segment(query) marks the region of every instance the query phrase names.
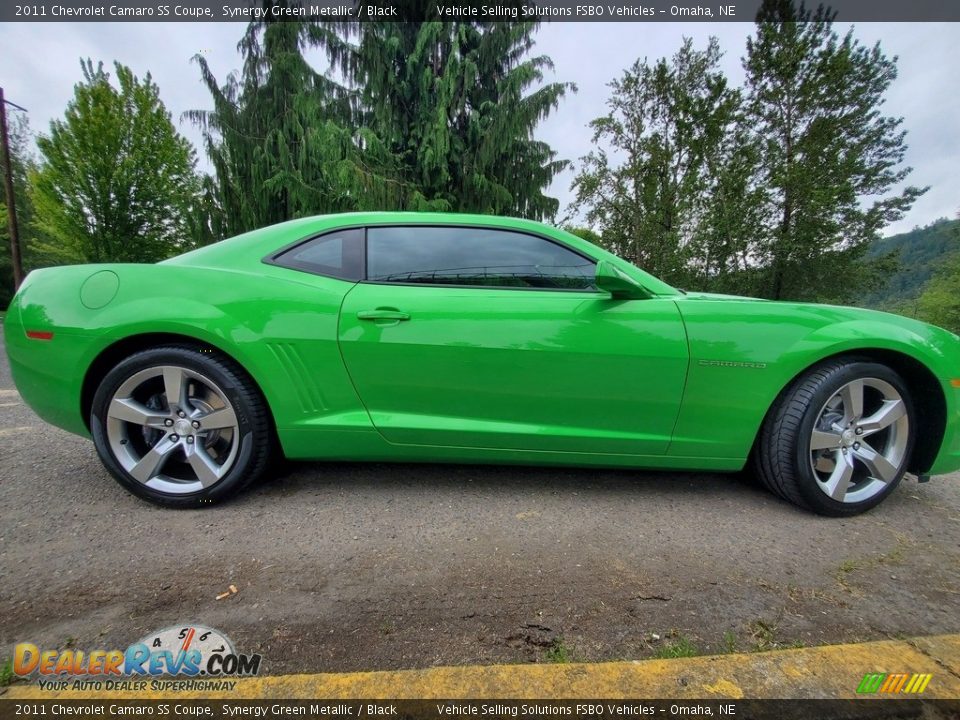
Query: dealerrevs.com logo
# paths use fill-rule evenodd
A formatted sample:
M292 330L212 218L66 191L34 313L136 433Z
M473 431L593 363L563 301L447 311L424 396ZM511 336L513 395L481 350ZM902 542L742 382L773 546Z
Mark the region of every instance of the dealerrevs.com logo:
M57 650L43 649L32 643L21 643L15 646L13 668L15 674L25 678L35 674L41 688L53 690L76 689L111 690L136 690L155 689L171 690L232 689L236 682L228 678L257 675L260 669L261 655L237 653L231 640L219 630L199 625L170 626L148 635L125 649L98 649L87 651L72 649ZM160 680L160 678L186 678L186 680Z

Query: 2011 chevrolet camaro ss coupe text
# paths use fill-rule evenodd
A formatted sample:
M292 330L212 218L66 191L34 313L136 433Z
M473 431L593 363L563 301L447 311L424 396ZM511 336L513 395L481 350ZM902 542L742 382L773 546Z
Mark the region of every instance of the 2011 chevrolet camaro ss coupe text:
M736 471L749 464L770 490L792 502L826 515L852 515L880 503L908 471L927 476L960 468L960 337L939 328L897 316L859 309L680 292L614 255L565 232L525 220L446 214L362 213L301 219L258 230L153 265L119 264L58 267L31 272L12 302L5 320L6 346L15 383L26 402L49 423L92 438L102 461L123 486L144 499L168 506L197 506L222 500L257 478L279 452L292 459L482 462Z

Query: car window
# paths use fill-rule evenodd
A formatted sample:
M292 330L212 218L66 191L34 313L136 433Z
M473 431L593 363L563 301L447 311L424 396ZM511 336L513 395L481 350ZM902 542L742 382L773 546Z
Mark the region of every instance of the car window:
M363 274L363 246L364 230L359 228L331 232L315 238L282 253L274 259L274 263L281 266L348 280L360 280Z
M595 263L563 246L540 237L505 230L459 227L388 227L367 229L367 280L376 282L582 290L595 290Z

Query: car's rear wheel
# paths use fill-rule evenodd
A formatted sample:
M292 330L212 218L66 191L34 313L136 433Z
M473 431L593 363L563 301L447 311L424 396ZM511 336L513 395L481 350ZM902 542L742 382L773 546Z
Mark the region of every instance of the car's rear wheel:
M757 473L768 489L787 500L825 515L836 516L854 515L874 507L893 491L904 475L914 443L915 422L912 402L907 386L896 372L876 362L842 358L810 370L783 393L766 418L755 449L754 460Z
M167 507L199 507L222 501L254 480L267 464L271 442L271 431L265 403L250 378L233 362L217 354L191 347L169 346L139 352L124 360L105 376L94 396L91 412L91 431L99 456L106 467L123 486L142 498Z

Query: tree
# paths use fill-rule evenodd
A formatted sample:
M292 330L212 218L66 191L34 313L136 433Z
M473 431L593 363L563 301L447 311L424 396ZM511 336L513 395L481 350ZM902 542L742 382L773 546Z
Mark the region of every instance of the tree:
M774 299L851 301L865 288L879 281L885 265L867 262L863 255L885 225L901 218L925 189L908 187L893 195L887 194L907 177L911 168L901 166L906 148L901 118L887 117L881 111L883 96L896 75L896 58L885 57L878 44L868 49L853 39L852 30L841 38L833 28L834 12L821 6L816 12L796 7L793 0L765 0L757 16L756 35L748 40L745 62L748 110L759 144L762 171L757 185L767 190L763 205L765 236L757 248L756 263L766 269L759 294Z
M384 143L389 154L397 160L401 181L417 190L404 207L417 210L432 209L513 215L541 219L555 215L559 201L544 194L555 175L567 166L547 144L534 138L536 128L575 86L570 83L543 83L545 71L554 67L547 56L529 57L537 22L368 22L325 25L323 42L333 63L348 80L344 90L359 98L358 122Z
M35 211L34 226L48 238L34 247L49 259L63 262L158 261L190 246L187 218L198 189L193 151L188 142L177 133L149 74L141 82L128 67L115 63L118 88L113 86L101 63L95 68L90 60L81 63L85 80L76 86L63 120L52 120L49 136L39 136L37 143L43 160L31 179L31 195Z
M689 287L696 290L753 295L759 294L762 270L756 263L756 247L763 234L763 200L766 189L757 183L759 160L758 146L749 126L749 120L741 107L736 110L722 142L712 147L705 159L707 183L701 209L688 248Z
M708 209L710 188L729 182L720 175L728 159L723 153L736 122L741 95L730 87L718 67L721 55L717 39L711 38L705 51L696 51L688 38L671 60L662 58L652 65L639 59L620 79L611 82L610 113L591 122L594 142L602 146L583 158L572 188L577 192L573 210L585 209L587 222L601 233L606 247L668 281L686 286L693 275L708 276L721 261L707 256L707 246L716 247L717 241L696 229ZM697 249L689 245L696 236L701 243ZM700 268L691 270L690 261L695 258Z
M196 111L186 114L202 126L216 177L207 182L215 235L224 236L304 215L370 209L453 210L545 217L555 213L558 203L543 192L564 165L547 145L532 138L534 129L572 86L554 83L537 87L550 63L547 57L523 58L532 46L533 23L280 22L267 18L250 23L239 48L244 58L243 76L232 75L220 86L201 56L196 58L215 105L212 112ZM307 48L323 49L334 71L325 75L314 70L303 55ZM300 6L290 0L260 0L264 8Z
M918 314L920 318L926 321L945 328L955 333L960 333L960 253L956 253L948 261L934 276L926 286L918 301Z
M918 301L918 313L921 319L960 334L960 250L954 250L947 260L926 285ZM960 225L954 228L955 248L960 242Z
M25 271L29 269L32 259L29 253L30 242L34 234L32 230L33 210L27 190L29 174L35 169L36 162L30 147L32 138L26 114L17 112L8 113L8 126L15 200ZM13 294L13 276L5 195L0 191L0 308L6 308ZM4 172L1 164L0 172Z
M600 247L604 247L603 239L600 234L589 228L573 226L568 225L563 228L566 231L580 238Z
M304 50L319 45L324 34L318 24L308 21L278 21L268 12L265 19L251 22L238 46L244 60L241 77L231 74L221 87L202 56L195 57L213 100L213 111L191 111L185 115L203 128L206 151L216 174L205 183L213 236L224 237L293 218L321 213L388 208L403 204L412 191L396 178L392 159L379 139L355 123L355 101L341 86L314 70L304 57ZM263 8L294 7L285 0L263 0Z

